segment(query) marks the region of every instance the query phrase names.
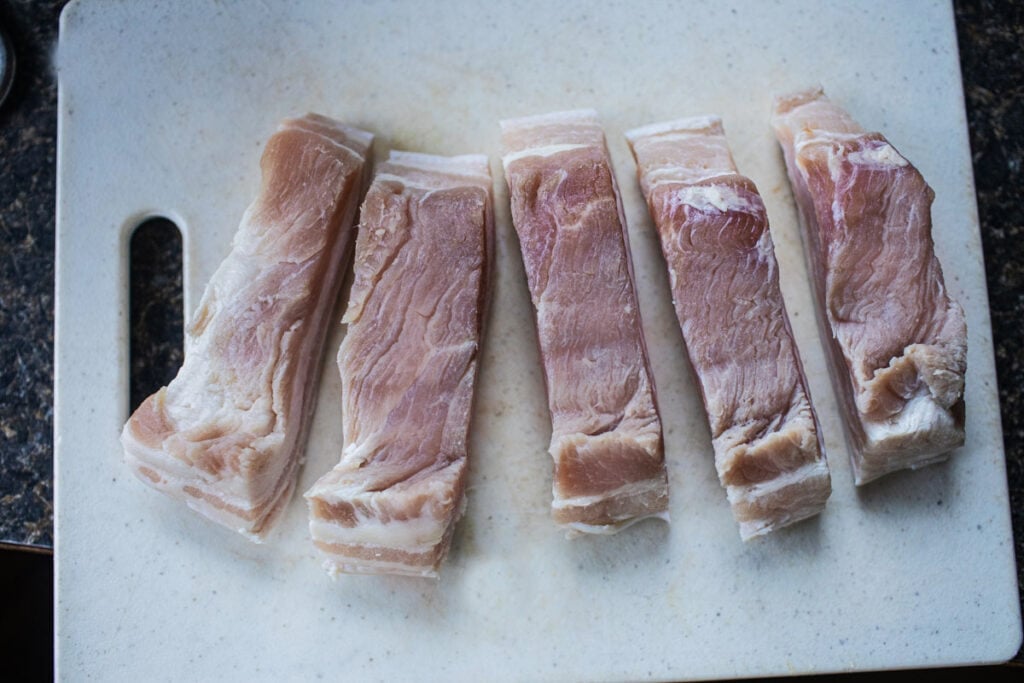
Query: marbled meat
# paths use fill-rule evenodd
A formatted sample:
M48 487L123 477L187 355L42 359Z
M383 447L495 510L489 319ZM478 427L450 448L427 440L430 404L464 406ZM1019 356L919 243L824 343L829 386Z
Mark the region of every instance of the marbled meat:
M493 242L492 182L486 156L443 157L396 152L381 166L363 204L350 299L343 321L349 325L338 355L343 395L344 446L340 462L307 492L312 540L325 556L328 572L371 573L435 576L448 550L455 525L464 507L468 460L468 444L485 311L489 295L489 275Z
M831 491L830 475L804 373L779 286L778 268L764 205L753 182L737 172L719 118L703 117L648 126L626 133L637 162L639 181L658 233L670 277L673 301L692 367L698 380L709 421L717 471L745 540L820 513Z
M587 109L502 121L505 175L510 195L513 223L518 234L535 316L552 426L549 452L554 461L553 514L556 522L574 533L611 533L647 517L667 518L668 491L661 425L636 294L627 229L603 132L595 112Z
M210 519L259 541L292 493L313 411L323 347L331 313L340 290L373 135L312 114L283 122L267 143L261 162L263 178L258 196L243 216L230 252L213 276L186 331L185 362L174 380L144 401L126 423L121 436L127 463L142 481L184 502Z
M920 174L880 133L866 132L842 109L828 100L820 88L780 97L775 102L772 121L785 158L802 225L804 246L816 295L821 335L829 350L833 383L843 405L856 484L864 484L895 470L919 467L948 458L949 452L964 443L964 386L966 367L966 324L961 306L949 296L934 249L930 208L935 194Z

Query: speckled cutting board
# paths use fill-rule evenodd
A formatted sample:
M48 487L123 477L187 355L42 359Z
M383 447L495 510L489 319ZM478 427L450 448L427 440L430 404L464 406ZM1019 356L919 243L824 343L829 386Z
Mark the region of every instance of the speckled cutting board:
M689 679L994 662L1014 655L1021 632L987 302L952 10L945 2L525 3L167 2L71 2L62 15L59 54L56 442L57 662L61 678L121 680L554 680ZM487 152L494 170L498 224L497 275L475 418L468 508L439 581L367 576L330 581L308 539L306 506L298 495L265 545L253 545L137 482L122 464L118 433L128 413L127 246L132 228L149 215L170 216L184 232L186 310L190 313L258 186L258 155L279 119L311 109L376 132L378 158L393 148L444 154ZM812 312L793 204L768 118L772 93L818 81L867 128L882 130L935 188L935 236L948 284L968 316L967 443L950 462L855 489ZM550 521L549 425L527 291L499 166L499 118L579 107L596 107L604 122L629 222L643 317L660 398L671 483L671 525L647 521L616 536L566 540ZM641 124L706 113L721 113L740 169L754 179L764 195L780 260L781 278L832 464L834 493L822 517L743 545L714 471L709 434L670 302L667 278L622 132ZM299 492L336 463L341 443L338 370L327 362ZM325 353L333 358L344 329L336 324Z

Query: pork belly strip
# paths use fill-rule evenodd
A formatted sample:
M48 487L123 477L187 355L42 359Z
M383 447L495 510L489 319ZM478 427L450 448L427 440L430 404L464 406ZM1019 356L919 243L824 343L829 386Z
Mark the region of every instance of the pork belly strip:
M328 571L435 576L448 550L454 526L463 509L468 461L467 450L484 317L489 291L489 275L493 237L492 181L485 155L448 157L392 152L390 160L379 168L362 207L350 301L343 321L349 326L338 355L343 391L344 448L340 462L305 494L310 507L310 531L315 544L325 555Z
M572 532L611 533L648 516L667 518L668 495L661 426L635 288L627 230L603 133L595 112L587 109L502 121L505 175L535 314L552 427L549 451L554 461L553 514L556 522Z
M718 476L726 491L744 541L820 513L831 492L831 480L802 366L779 287L778 269L764 205L753 182L737 172L719 118L704 117L651 125L625 134L636 159L640 184L655 223L670 276L674 304L690 360L699 383L710 426Z
M121 436L127 463L144 482L186 503L204 516L257 540L266 532L292 494L310 423L330 314L341 286L373 135L311 113L303 118L285 120L267 143L261 160L262 182L257 198L245 212L229 253L212 278L186 331L184 365L171 383L146 399L128 420Z
M950 450L964 444L964 384L966 368L966 326L962 308L948 295L932 238L930 209L934 194L919 172L879 133L865 132L845 111L828 100L820 87L782 97L775 100L772 122L782 149L801 218L804 246L816 294L820 332L829 350L833 383L843 405L856 483L861 485L895 470L921 467L947 458Z

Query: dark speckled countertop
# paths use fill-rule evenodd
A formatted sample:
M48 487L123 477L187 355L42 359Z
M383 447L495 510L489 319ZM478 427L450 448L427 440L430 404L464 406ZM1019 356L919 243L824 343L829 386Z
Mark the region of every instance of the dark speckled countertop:
M13 88L0 109L0 477L0 543L52 548L52 415L56 84L50 57L57 38L57 20L64 0L0 0L0 26L11 38L18 62ZM1024 315L1024 214L1022 166L1024 139L1024 0L978 1L957 0L955 7L989 290L1018 567L1024 567L1024 343L1020 329ZM140 372L146 382L160 384L162 374L175 369L180 360L172 346L174 321L145 318L143 345L162 349L159 363ZM180 282L167 278L151 283L167 297L180 292Z
M0 542L50 548L53 542L52 471L54 255L56 88L50 57L57 35L57 19L62 2L11 2L0 0L0 27L10 38L16 57L16 73L10 94L0 107Z

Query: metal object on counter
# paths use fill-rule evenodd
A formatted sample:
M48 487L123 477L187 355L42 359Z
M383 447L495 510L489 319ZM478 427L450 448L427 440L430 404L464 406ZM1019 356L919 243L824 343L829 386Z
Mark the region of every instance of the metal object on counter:
M15 65L15 55L12 44L5 31L0 26L0 105L1 107L11 88L14 79Z

